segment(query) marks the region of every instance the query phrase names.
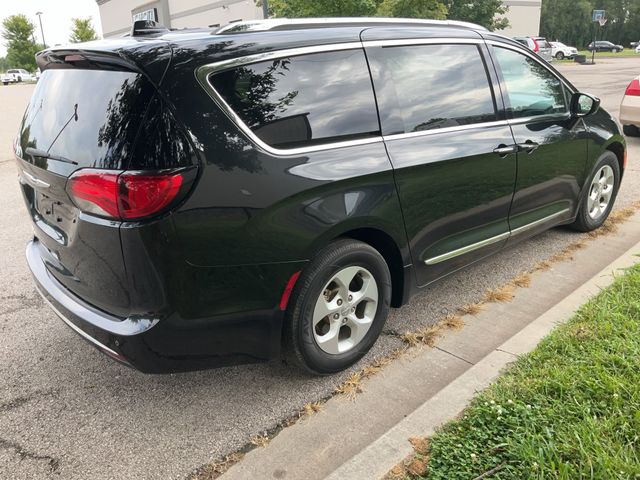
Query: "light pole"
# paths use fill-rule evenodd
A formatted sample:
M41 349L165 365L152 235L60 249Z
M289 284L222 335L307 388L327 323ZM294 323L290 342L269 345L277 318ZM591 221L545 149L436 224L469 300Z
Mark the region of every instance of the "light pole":
M264 19L268 19L269 17L269 13L268 0L262 0L263 17Z
M41 32L43 43L43 48L46 48L46 44L44 36L43 28L41 18L42 12L36 12L37 17L38 15Z

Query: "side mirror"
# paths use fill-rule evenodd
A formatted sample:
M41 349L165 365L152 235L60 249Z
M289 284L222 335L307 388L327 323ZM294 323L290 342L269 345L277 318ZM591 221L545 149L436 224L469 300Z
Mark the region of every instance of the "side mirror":
M600 99L589 94L579 92L572 95L570 109L572 117L584 117L592 114L596 112L600 105Z

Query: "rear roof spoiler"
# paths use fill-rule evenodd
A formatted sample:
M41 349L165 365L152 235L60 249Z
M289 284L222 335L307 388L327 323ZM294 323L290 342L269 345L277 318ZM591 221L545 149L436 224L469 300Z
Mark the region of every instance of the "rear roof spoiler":
M164 26L154 21L150 20L139 20L133 22L131 33L131 37L136 37L155 34L160 34L169 32L170 30Z

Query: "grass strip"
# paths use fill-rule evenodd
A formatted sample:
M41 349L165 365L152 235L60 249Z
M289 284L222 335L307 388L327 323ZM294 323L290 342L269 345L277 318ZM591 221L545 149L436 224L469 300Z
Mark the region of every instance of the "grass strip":
M432 480L441 479L625 479L640 479L640 265L636 265L584 306L569 322L557 328L532 352L513 363L496 383L477 396L459 418L441 428L410 461L402 476ZM415 472L418 465L423 465L422 472Z

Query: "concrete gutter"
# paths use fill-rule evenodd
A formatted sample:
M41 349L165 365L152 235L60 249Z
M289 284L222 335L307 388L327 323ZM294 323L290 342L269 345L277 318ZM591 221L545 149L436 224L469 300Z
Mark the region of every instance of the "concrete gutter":
M450 332L432 349L418 349L386 367L382 372L364 383L363 390L353 402L339 397L332 398L320 413L307 418L284 430L265 447L255 449L222 476L224 480L254 478L353 480L381 478L413 452L408 438L430 436L441 425L458 415L477 392L487 387L510 361L530 351L557 325L569 319L582 304L612 282L616 273L640 261L636 254L640 253L640 215L636 215L619 227L618 233L591 240L586 248L576 253L573 261L558 263L549 271L536 273L529 289L519 289L511 302L493 305L475 317L465 317L465 329Z

